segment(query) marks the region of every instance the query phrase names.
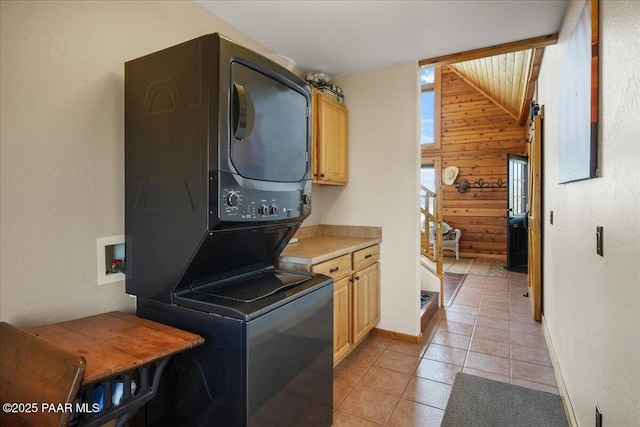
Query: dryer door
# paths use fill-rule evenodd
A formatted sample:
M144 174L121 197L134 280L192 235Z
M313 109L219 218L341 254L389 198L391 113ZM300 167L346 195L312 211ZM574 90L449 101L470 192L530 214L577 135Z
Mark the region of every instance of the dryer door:
M246 178L264 181L297 182L304 178L308 168L308 110L307 97L279 81L236 61L231 63L230 108L230 143L231 161L238 174Z

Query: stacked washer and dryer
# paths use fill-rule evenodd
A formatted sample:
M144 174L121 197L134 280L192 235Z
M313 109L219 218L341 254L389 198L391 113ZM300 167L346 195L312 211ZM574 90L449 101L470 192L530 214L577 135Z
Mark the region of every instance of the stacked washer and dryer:
M165 370L156 398L137 415L138 425L231 426L332 425L333 365L333 281L328 277L302 272L279 271L272 266L311 209L310 135L311 131L311 91L304 81L272 61L217 34L210 34L125 63L125 179L126 291L137 297L137 315L202 335L205 344L173 357Z

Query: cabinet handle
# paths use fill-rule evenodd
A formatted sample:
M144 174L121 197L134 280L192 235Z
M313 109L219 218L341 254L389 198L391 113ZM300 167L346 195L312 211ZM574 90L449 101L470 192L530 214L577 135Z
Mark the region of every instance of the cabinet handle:
M355 278L354 279L359 281L360 279L360 277L359 276L355 276Z
M320 175L321 178L324 178L325 176L324 172L323 174L322 172Z
M372 257L372 254L368 254L363 258L367 259Z
M339 267L335 267L337 268L330 269L330 273L333 273L339 270Z

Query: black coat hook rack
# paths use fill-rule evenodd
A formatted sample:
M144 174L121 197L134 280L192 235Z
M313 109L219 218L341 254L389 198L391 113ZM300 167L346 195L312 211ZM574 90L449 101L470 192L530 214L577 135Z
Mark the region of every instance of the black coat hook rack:
M482 189L485 188L489 189L498 188L503 188L507 186L507 183L500 178L494 182L487 182L481 178L472 183L465 179L460 180L456 187L460 193L464 193L468 192L472 188Z

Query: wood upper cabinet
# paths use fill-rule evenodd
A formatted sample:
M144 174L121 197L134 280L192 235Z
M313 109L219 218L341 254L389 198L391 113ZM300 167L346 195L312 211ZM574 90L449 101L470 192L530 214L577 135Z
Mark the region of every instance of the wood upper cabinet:
M348 181L348 111L345 105L338 102L313 88L312 153L313 183L336 185L345 185Z

